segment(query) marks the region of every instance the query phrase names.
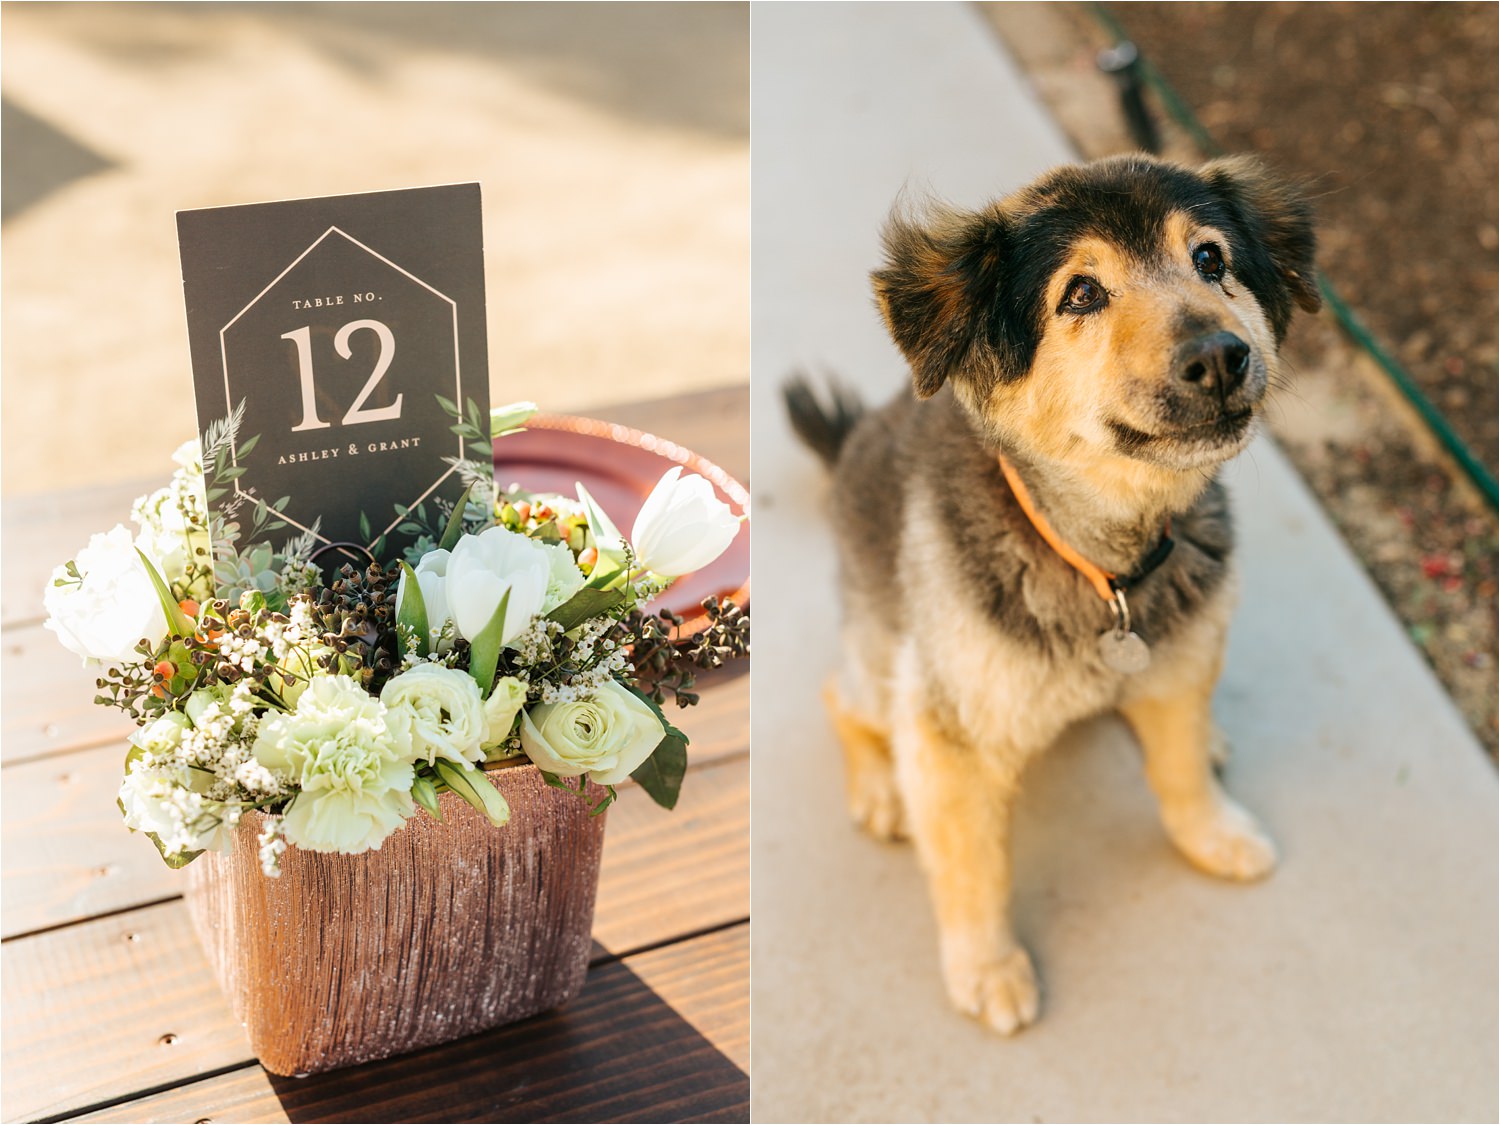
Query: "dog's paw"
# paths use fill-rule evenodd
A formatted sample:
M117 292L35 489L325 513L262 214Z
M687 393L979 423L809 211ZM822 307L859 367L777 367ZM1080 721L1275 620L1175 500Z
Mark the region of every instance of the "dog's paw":
M967 957L944 957L944 976L951 1002L962 1012L974 1017L993 1030L1005 1035L1013 1034L1037 1019L1039 1008L1039 988L1030 957L1024 949L1017 946L996 960L976 962Z
M1186 858L1201 870L1221 878L1244 881L1255 880L1269 875L1276 865L1277 855L1274 845L1250 813L1227 797L1215 803L1195 809L1163 813L1164 824L1173 842Z
M907 839L904 805L892 770L865 768L849 775L847 789L850 814L855 824L877 839L888 842Z

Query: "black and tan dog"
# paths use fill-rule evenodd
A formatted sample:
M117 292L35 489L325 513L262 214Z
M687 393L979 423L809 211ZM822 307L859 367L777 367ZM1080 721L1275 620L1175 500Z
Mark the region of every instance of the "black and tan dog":
M846 758L848 798L854 818L879 838L912 837L928 879L939 925L943 973L953 1004L1006 1034L1036 1019L1039 993L1031 962L1008 923L1010 810L1024 765L1077 720L1118 708L1136 732L1167 835L1193 864L1221 878L1256 879L1273 869L1275 849L1253 818L1222 791L1213 767L1223 745L1209 712L1235 593L1230 517L1216 468L1248 444L1294 308L1318 309L1309 207L1250 159L1222 159L1195 171L1139 156L1061 169L1015 195L975 213L941 208L892 218L884 235L888 262L872 278L888 328L912 366L914 392L871 414L845 394L825 408L800 381L786 388L794 428L833 468L844 604L843 665L828 698Z

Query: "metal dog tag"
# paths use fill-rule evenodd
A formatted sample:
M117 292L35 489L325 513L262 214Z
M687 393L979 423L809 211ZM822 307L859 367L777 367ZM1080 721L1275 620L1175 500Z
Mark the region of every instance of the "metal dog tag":
M1114 617L1114 627L1101 634L1098 639L1099 654L1104 664L1113 671L1123 674L1136 674L1150 666L1151 656L1149 648L1143 639L1131 629L1130 611L1122 589L1116 588L1111 606Z
M1111 670L1123 674L1134 674L1146 670L1152 661L1149 648L1142 638L1132 631L1112 629L1101 634L1098 639L1098 647L1101 659Z

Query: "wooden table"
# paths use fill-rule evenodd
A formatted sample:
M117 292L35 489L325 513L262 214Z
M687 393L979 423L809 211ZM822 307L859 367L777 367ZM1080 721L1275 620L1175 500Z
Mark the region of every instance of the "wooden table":
M163 484L172 441L163 444L163 479L5 501L0 623L4 639L0 753L3 853L3 1091L0 1112L6 1121L273 1122L748 1120L748 982L749 678L743 667L706 685L699 707L672 715L692 738L691 767L675 812L660 810L636 787L627 785L609 816L590 978L582 996L564 1009L434 1049L325 1075L293 1080L268 1075L256 1062L191 933L181 895L185 875L165 868L146 839L126 832L114 804L130 722L120 712L93 706L92 676L42 628L41 590L51 570L99 532L127 519L132 498ZM743 387L589 412L681 441L748 480L748 395Z

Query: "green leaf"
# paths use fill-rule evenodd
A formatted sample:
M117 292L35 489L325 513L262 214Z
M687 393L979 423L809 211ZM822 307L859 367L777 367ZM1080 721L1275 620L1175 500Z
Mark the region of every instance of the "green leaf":
M463 517L475 485L471 483L456 503L438 544L439 549L451 551L463 534Z
M566 633L585 621L602 615L622 604L625 599L625 592L619 589L611 590L590 589L586 587L581 589L568 601L547 615L549 619L558 622Z
M613 785L605 785L606 794L592 810L588 813L591 817L600 815L617 799L618 795L616 790Z
M657 804L669 810L675 807L687 767L687 742L679 735L669 733L646 760L631 775Z
M252 436L238 446L237 455L242 458L248 456L258 443L261 436L257 434Z
M173 596L169 587L152 562L140 549L135 548L158 596L170 628L174 636L191 636L194 632L194 625L182 610Z
M435 395L436 400L445 413L455 417L461 417L461 412L456 403L441 395Z
M658 704L633 684L619 681L630 691L650 707L664 727L665 736L652 753L631 775L657 804L666 809L675 808L687 767L687 737L667 720Z
M503 646L503 633L510 592L507 588L488 624L470 641L470 674L478 686L482 697L487 699L494 684L499 655Z
M498 828L508 823L510 812L507 802L494 786L483 776L482 771L461 769L443 760L436 760L434 768L450 789L483 814Z
M361 510L359 520L360 538L367 541L371 538L372 530L367 514Z
M405 579L405 586L398 604L397 624L416 633L416 654L425 658L430 652L429 622L425 606L425 600L416 573L404 559L399 564ZM404 634L398 630L398 646L402 643L400 639ZM399 654L404 657L407 653L403 651Z
M523 426L525 422L538 412L536 403L523 401L494 407L490 412L490 431L492 437L499 436Z
M438 800L437 790L433 783L425 776L418 775L414 779L411 791L412 798L439 822L443 821Z
M600 589L605 588L623 572L626 557L625 540L610 518L594 500L582 483L575 481L575 486L579 500L584 505L590 530L599 556L588 584L591 588Z
M166 865L171 869L176 870L184 867L203 853L202 849L172 854L167 852L157 834L153 832L147 832L146 834L156 847Z

